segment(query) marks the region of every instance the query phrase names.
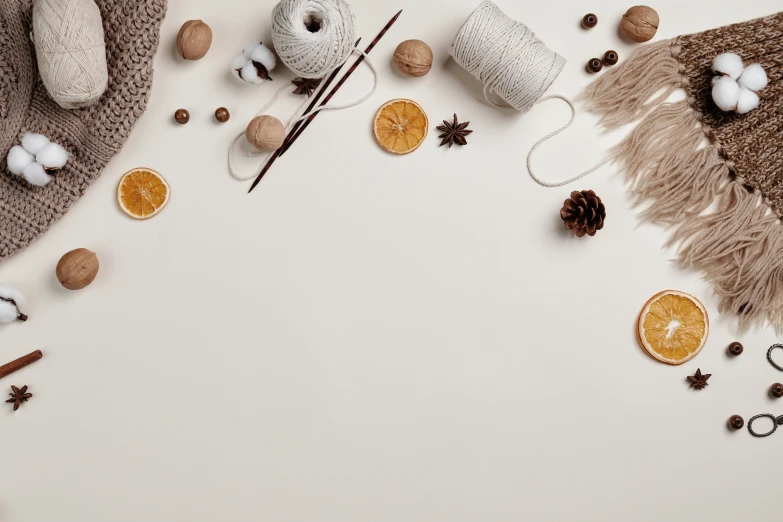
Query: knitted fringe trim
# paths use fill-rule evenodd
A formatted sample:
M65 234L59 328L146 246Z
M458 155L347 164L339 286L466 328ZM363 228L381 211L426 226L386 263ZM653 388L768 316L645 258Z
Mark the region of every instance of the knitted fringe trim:
M779 331L783 331L783 228L759 195L749 192L731 173L730 166L714 144L704 145L705 131L700 127L700 114L692 109L687 101L668 103L665 98L684 83L676 57L678 49L672 42L661 42L641 49L621 66L609 72L594 82L583 95L591 111L601 114L603 127L613 127L642 119L633 132L611 151L623 167L635 203L652 202L642 215L645 220L675 226L676 230L666 246L677 246L680 263L703 273L720 298L720 311L738 314L740 331L770 323ZM714 212L704 213L715 200L719 204Z

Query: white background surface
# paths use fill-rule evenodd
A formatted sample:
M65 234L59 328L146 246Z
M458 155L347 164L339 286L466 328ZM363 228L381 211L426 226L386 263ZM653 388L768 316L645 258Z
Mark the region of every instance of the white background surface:
M569 187L547 190L531 182L523 162L531 143L566 120L567 108L553 101L525 115L504 113L479 101L480 86L447 58L450 41L479 0L352 1L364 47L399 8L405 12L371 55L383 75L377 94L361 108L321 115L251 195L226 173L225 146L290 74L279 65L272 84L256 87L238 84L227 71L239 49L260 37L269 43L272 0L171 0L162 33L151 100L126 146L72 211L37 242L0 266L0 279L27 293L29 321L0 328L0 358L3 362L40 348L45 359L2 381L0 388L28 384L35 397L17 412L0 408L0 522L244 521L339 522L685 521L780 520L781 433L759 440L725 429L730 414L783 413L767 395L768 386L783 377L764 360L767 347L778 339L770 329L737 335L735 320L717 313L717 299L696 273L679 269L665 248L666 230L639 223L620 178L609 167ZM612 47L625 59L633 47L617 37L617 22L630 4L614 1L501 2L501 7L570 61L550 91L574 97L589 82L585 62ZM644 353L635 338L636 315L649 296L667 287L692 292L706 303L713 324L708 344L697 358L681 367L662 366ZM661 16L660 39L770 14L781 7L778 1L662 0L654 4ZM397 96L420 102L430 117L430 135L419 150L404 158L378 149L369 130L377 106ZM581 113L574 129L542 149L536 159L543 178L565 178L597 162L618 136L602 136L592 117ZM153 220L138 223L121 213L115 202L115 186L123 172L141 165L163 172L173 189L170 205ZM563 230L558 211L571 189L595 189L609 207L606 227L593 238L578 239ZM78 246L93 249L102 263L97 280L84 291L67 292L55 280L54 268L61 254ZM392 69L391 56L396 44L407 38L425 39L436 54L433 71L422 79L403 78ZM203 18L214 30L214 46L201 62L183 62L174 54L175 35L184 20ZM455 112L475 129L466 148L439 148L434 126ZM347 102L368 88L371 76L362 68L335 100ZM698 368L714 374L706 391L692 392L684 379ZM597 29L582 31L578 21L589 10L601 17ZM745 343L745 354L730 360L723 350L734 339ZM230 108L231 122L219 126L211 115L218 105ZM171 115L181 106L192 113L189 125L175 126ZM282 118L294 111L292 95L270 111Z

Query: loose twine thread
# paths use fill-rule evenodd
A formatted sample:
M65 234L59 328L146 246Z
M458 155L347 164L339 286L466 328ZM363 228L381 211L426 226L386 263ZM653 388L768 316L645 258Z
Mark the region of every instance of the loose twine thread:
M458 64L469 72L484 85L483 92L485 99L490 105L501 108L511 108L525 113L535 105L548 100L559 99L565 102L571 110L571 117L566 124L537 141L531 148L527 157L527 166L530 176L539 184L548 187L557 187L571 183L591 173L613 160L611 155L595 166L566 180L551 182L540 179L532 170L532 154L540 145L569 128L574 120L576 112L572 102L566 97L558 94L542 96L562 70L567 60L551 50L524 24L514 21L489 0L484 0L465 21L455 38L449 53ZM490 98L494 94L499 96L506 104L498 104Z
M311 99L307 97L287 123L286 136L295 124L322 110L341 110L359 105L374 95L379 79L379 73L364 51L355 49L355 20L348 4L343 0L283 0L274 7L272 15L272 32L275 49L281 60L297 75L307 78L323 78L338 68L354 53L364 56L364 61L371 69L373 76L373 86L369 92L357 100L343 104L330 104L316 107L305 113ZM239 180L247 180L258 176L272 152L248 152L246 157L260 157L263 161L252 174L241 174L234 164L234 149L237 142L246 134L243 130L232 141L228 149L228 163L230 175ZM286 82L255 115L262 115L273 106L282 92L291 88L291 84ZM324 81L312 95L317 96L325 87Z
M106 89L108 82L108 72L103 29L100 11L94 0L35 0L33 7L33 35L40 75L45 86L52 99L65 109L71 109L89 106L96 102Z

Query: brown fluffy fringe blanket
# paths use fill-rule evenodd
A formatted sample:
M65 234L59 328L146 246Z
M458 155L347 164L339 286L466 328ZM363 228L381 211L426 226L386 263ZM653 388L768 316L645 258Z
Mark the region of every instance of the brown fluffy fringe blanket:
M772 16L647 45L622 64L595 81L583 95L589 110L600 114L603 127L612 128L640 120L629 136L612 151L623 166L637 202L651 201L643 216L652 221L677 226L669 244L678 245L681 263L704 273L721 299L721 311L739 314L741 329L771 323L778 331L783 330L783 199L783 12ZM745 115L721 112L711 100L712 60L724 51L739 54L745 64L760 63L766 71L770 82L760 94L760 107ZM686 91L687 99L680 102L665 102L678 87ZM717 209L704 212L717 200Z

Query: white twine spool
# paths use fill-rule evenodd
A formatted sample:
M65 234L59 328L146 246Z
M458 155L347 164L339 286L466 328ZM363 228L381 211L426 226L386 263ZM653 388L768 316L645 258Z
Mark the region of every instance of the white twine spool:
M108 80L104 35L100 10L93 0L35 0L33 7L33 32L39 71L43 82L51 98L65 109L81 108L91 105L97 101L106 89Z
M355 41L354 15L345 0L283 0L274 7L272 14L272 31L274 47L282 61L297 75L306 78L321 78L339 67L352 53Z
M484 84L484 94L489 104L499 107L503 106L490 101L489 94L495 93L516 110L526 111L536 104L563 69L566 60L546 47L527 26L508 17L492 1L484 0L474 11L459 30L449 52L456 62Z
M571 111L571 117L568 123L536 142L528 153L527 164L529 174L539 184L549 187L558 187L575 181L593 172L612 160L612 155L597 165L569 179L556 182L548 182L539 178L533 173L531 159L533 153L541 144L567 129L574 122L575 108L568 98L556 94L544 97L544 93L561 72L566 62L564 58L546 47L527 26L508 17L492 1L484 0L473 12L459 30L449 51L454 60L484 85L484 96L487 102L495 107L506 108L510 107L525 113L538 103L552 99L559 99L567 103ZM495 94L504 100L508 105L497 104L490 99L490 94Z

